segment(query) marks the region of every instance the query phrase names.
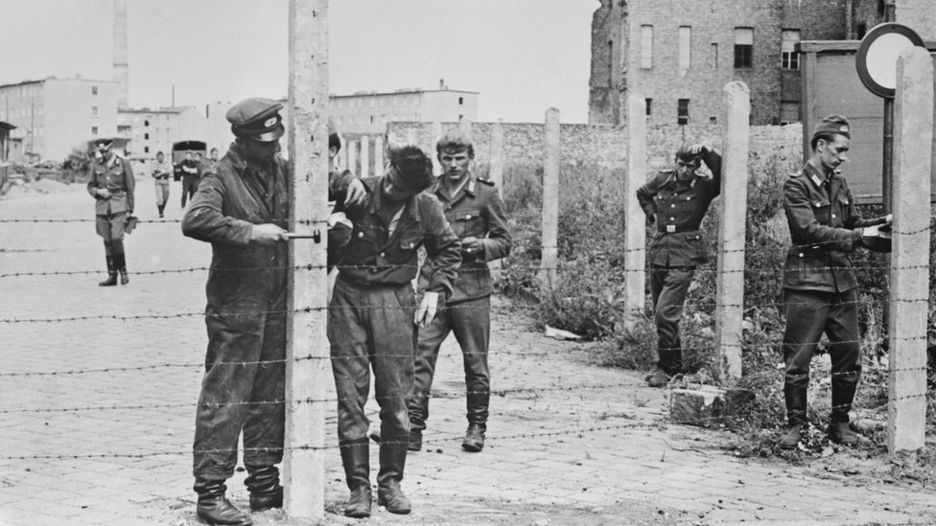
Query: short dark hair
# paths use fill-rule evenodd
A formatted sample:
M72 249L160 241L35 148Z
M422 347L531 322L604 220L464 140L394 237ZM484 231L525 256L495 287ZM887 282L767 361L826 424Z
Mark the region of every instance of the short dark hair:
M341 148L341 140L339 135L334 132L329 133L328 144L329 149L336 148L339 152Z
M443 134L436 143L436 151L437 155L441 155L444 151L448 151L452 153L459 152L466 150L470 159L474 159L474 149L471 141L461 130L457 129Z

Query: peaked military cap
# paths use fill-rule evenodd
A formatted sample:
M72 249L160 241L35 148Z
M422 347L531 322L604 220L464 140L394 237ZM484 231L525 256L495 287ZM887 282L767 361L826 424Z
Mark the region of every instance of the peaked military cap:
M241 101L230 108L226 114L226 118L231 124L231 130L236 136L247 137L260 142L273 142L280 138L285 131L279 111L283 108L282 104L274 100L264 98L254 97Z
M102 146L108 147L112 145L113 139L109 137L101 137L94 139L93 144L95 147Z

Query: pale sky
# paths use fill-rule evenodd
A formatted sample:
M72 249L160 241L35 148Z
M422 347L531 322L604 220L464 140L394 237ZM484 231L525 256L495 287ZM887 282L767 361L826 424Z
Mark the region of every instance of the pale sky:
M329 1L331 93L348 94L357 91L390 91L402 88L437 89L441 77L449 88L480 92L478 119L482 121L542 122L547 107L558 107L563 122L586 122L592 12L601 4L596 0L333 0ZM215 101L236 101L250 96L285 97L288 88L288 0L128 0L130 104L133 108L170 106L174 84L177 105L200 105ZM112 0L0 0L4 16L0 28L0 85L50 76L112 79Z

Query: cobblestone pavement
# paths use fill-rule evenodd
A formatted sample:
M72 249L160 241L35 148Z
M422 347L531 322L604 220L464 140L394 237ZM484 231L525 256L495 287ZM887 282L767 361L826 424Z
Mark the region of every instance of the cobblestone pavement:
M99 288L105 261L92 222L0 222L0 416L0 525L186 525L195 523L190 460L194 415L206 339L203 320L205 270L182 271L207 266L211 251L206 244L183 238L179 229L178 186L173 186L169 219L157 221L148 184L141 184L137 200L142 223L126 242L131 282L127 287ZM505 302L495 300L492 358L494 396L487 447L479 454L464 453L459 446L465 426L459 351L450 341L443 347L424 450L409 456L404 487L415 508L410 516L392 516L380 508L371 519L356 522L339 515L346 493L337 449L327 450L326 524L789 524L936 524L936 494L878 484L857 486L778 461L736 459L709 444L713 432L666 423L665 392L644 387L638 373L587 366L581 346L545 339ZM0 218L92 219L91 199L78 188L64 192L0 200ZM288 518L280 510L255 515L256 525L309 524ZM228 486L235 504L247 505L242 472ZM334 417L327 420L327 445L335 447ZM21 276L17 273L77 271L71 275Z

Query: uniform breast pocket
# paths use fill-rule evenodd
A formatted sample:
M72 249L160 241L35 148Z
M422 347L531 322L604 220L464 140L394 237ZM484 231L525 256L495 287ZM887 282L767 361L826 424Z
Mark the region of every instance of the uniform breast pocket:
M831 220L831 206L830 202L823 200L818 200L811 203L814 215L820 224L829 225Z
M469 236L480 237L486 232L484 220L479 209L469 209L467 210L460 210L456 215L452 226L455 232L460 238Z
M399 245L400 246L400 250L404 252L417 250L423 244L424 237L422 233L406 233L401 237Z

